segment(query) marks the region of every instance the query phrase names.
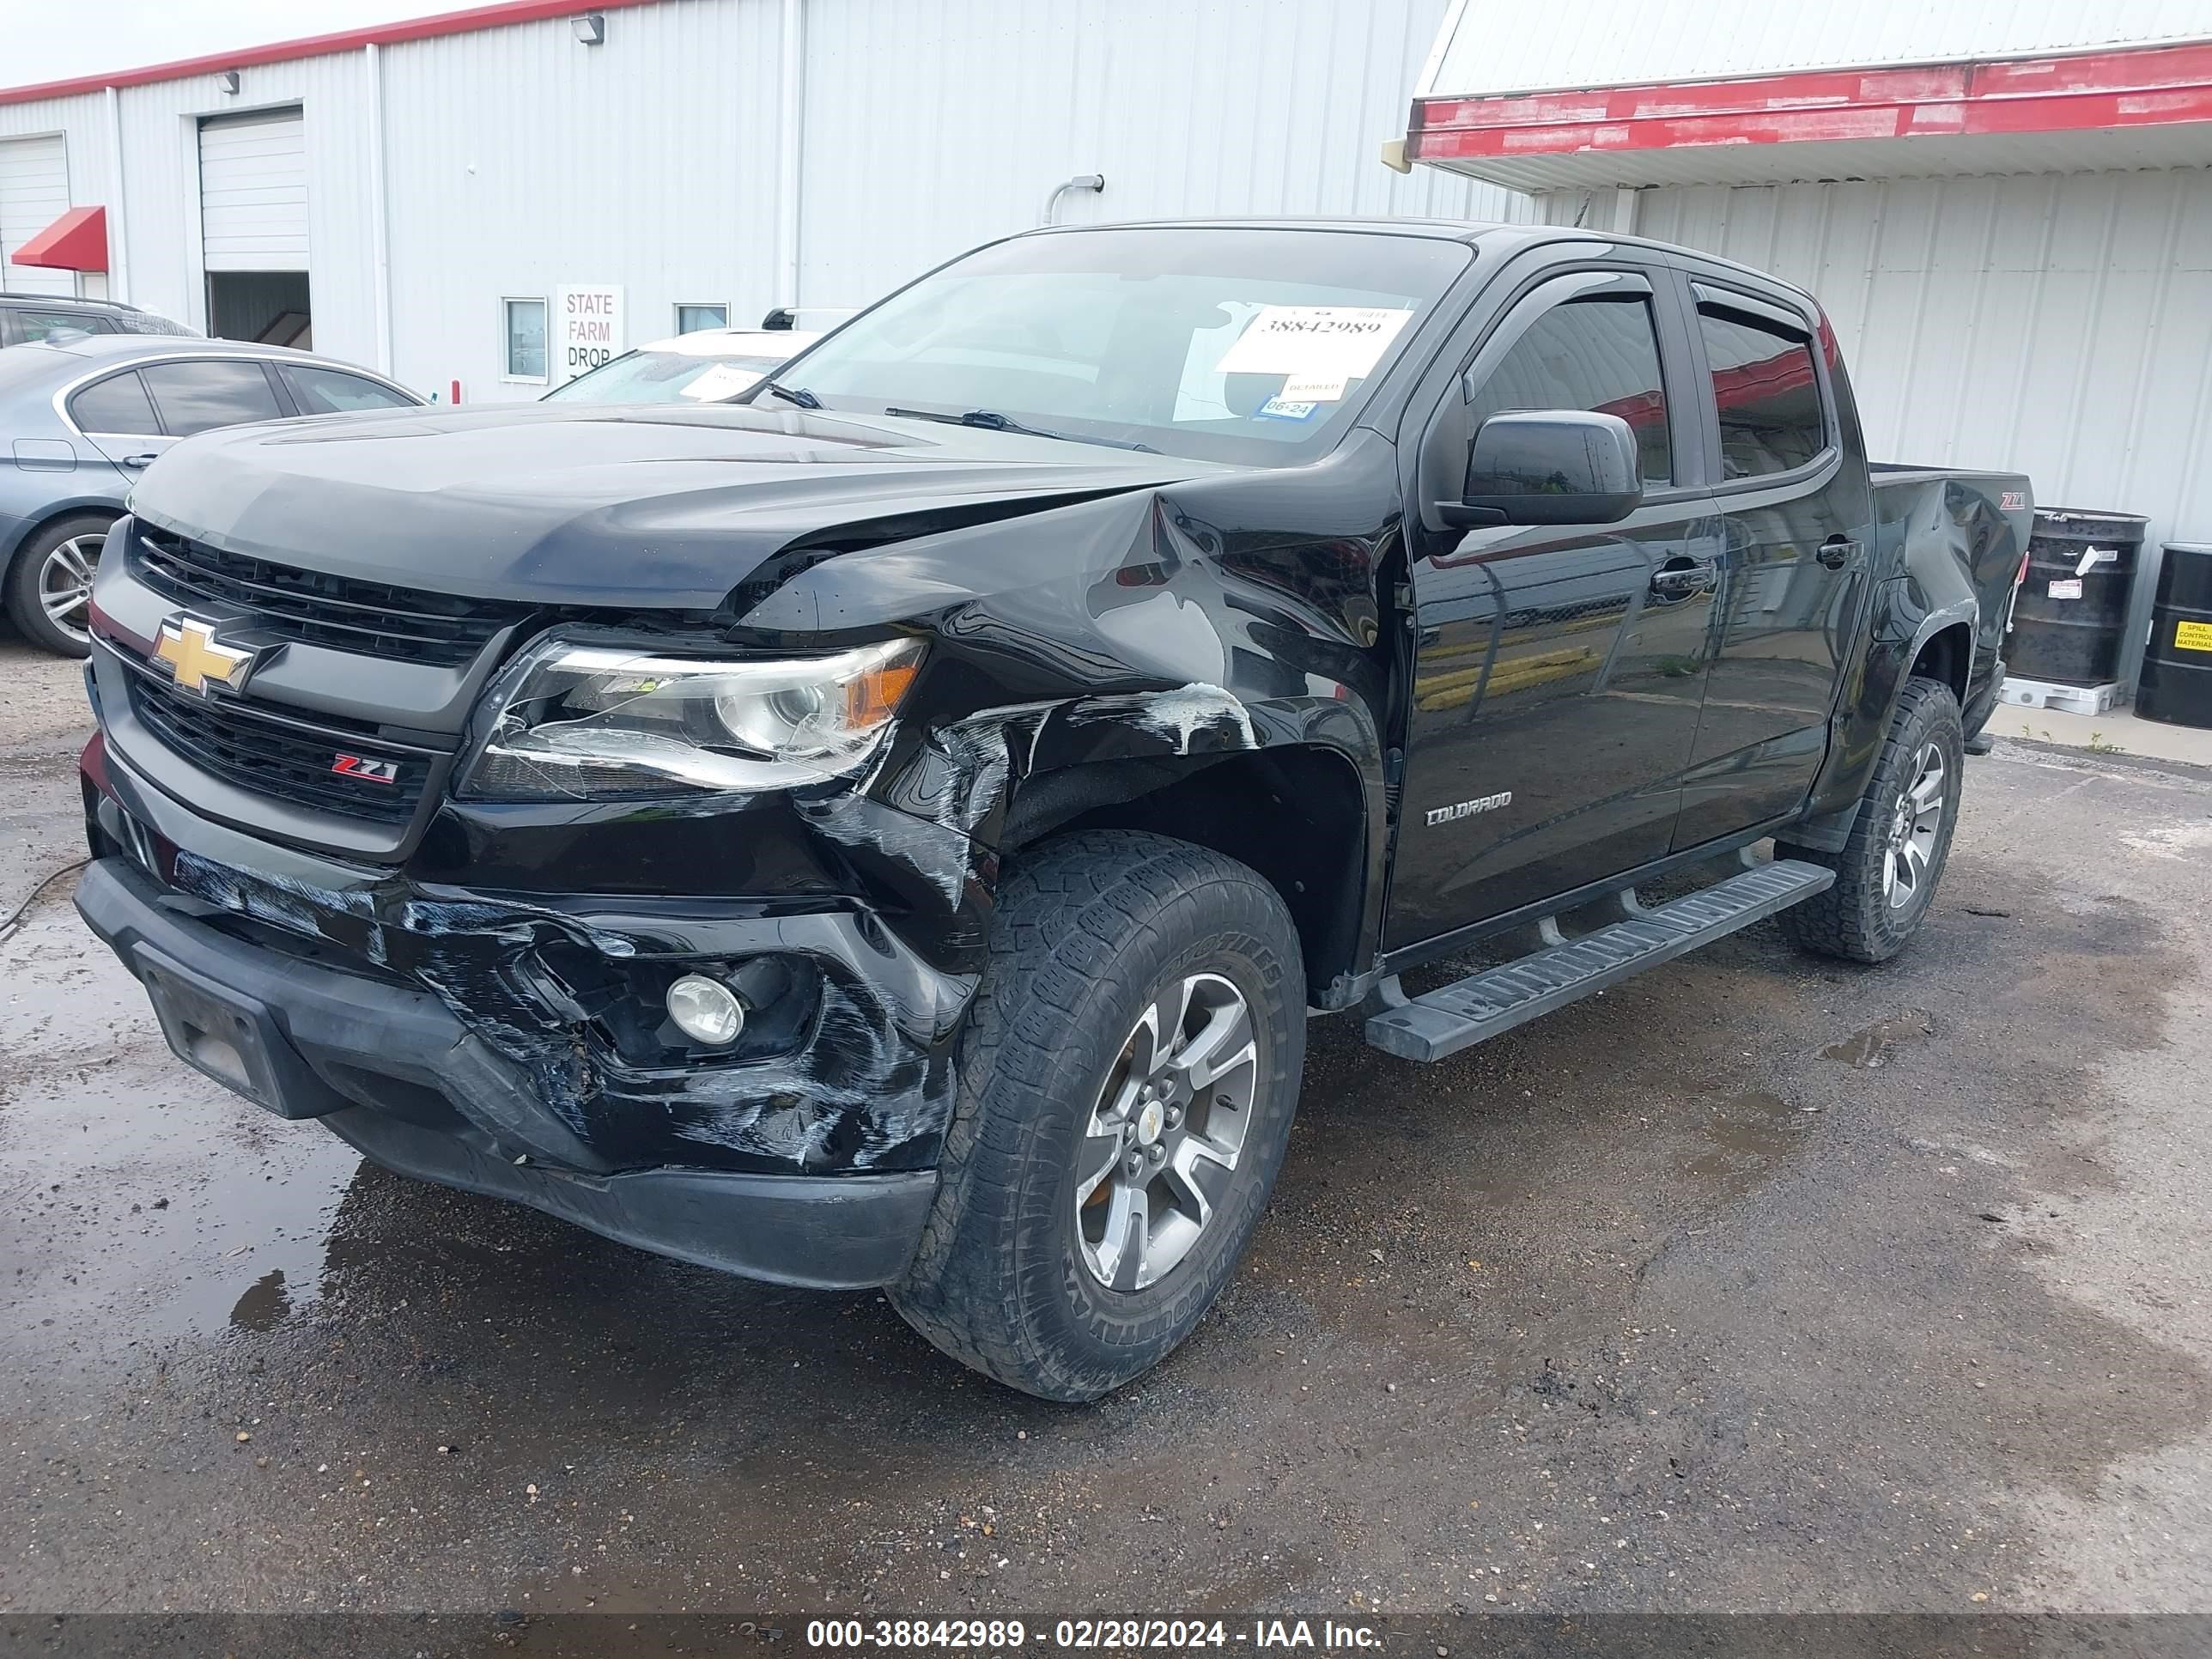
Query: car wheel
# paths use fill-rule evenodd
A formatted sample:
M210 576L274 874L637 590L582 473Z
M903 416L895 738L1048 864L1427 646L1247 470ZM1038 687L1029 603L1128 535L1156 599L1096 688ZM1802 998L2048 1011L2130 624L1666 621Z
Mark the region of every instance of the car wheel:
M1837 872L1836 883L1820 895L1780 912L1778 920L1794 944L1812 952L1868 963L1886 961L1905 947L1926 917L1948 857L1960 810L1965 742L1958 703L1949 687L1929 678L1909 679L1887 738L1842 852L1828 853L1778 840L1777 855L1825 865Z
M33 643L57 654L82 658L89 652L88 621L92 582L112 516L83 513L59 520L33 535L18 550L7 582L7 607L19 630Z
M1256 1224L1287 1143L1304 1054L1304 970L1297 931L1275 890L1252 870L1206 849L1152 834L1096 830L1060 838L1024 857L1001 888L988 969L963 1029L955 1114L947 1131L937 1200L915 1261L889 1294L898 1312L941 1350L1012 1388L1057 1401L1093 1401L1153 1367L1189 1334L1232 1272Z

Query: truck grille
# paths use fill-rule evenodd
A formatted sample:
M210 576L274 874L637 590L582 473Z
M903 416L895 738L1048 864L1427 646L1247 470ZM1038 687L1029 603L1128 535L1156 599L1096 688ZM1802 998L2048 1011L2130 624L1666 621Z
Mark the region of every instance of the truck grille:
M310 809L383 823L402 823L411 818L427 788L434 756L346 730L270 714L246 705L181 690L127 654L117 653L128 670L129 703L138 723L158 741L186 762L235 787ZM337 771L341 756L371 763L368 773ZM387 766L393 770L390 782L369 775Z
M217 605L249 614L252 627L278 638L362 654L448 666L468 662L498 631L529 616L526 606L434 593L319 573L229 552L140 524L130 550L132 573L149 588L184 603Z

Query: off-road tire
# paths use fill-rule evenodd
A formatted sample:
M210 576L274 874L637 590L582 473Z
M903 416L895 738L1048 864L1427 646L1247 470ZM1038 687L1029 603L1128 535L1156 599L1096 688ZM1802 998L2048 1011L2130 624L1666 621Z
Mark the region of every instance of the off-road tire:
M1887 738L1863 794L1848 840L1841 852L1826 852L1778 839L1776 855L1822 865L1837 872L1837 880L1826 891L1778 912L1778 921L1790 941L1808 952L1869 964L1888 961L1910 941L1929 913L1948 855L1960 811L1965 744L1960 708L1951 688L1933 679L1914 677L1903 690ZM1925 878L1909 905L1900 908L1891 905L1882 881L1888 832L1899 797L1913 781L1915 757L1930 742L1939 745L1948 773L1943 813Z
M1212 851L1155 834L1105 830L1070 834L1021 855L1000 890L986 971L958 1042L957 1100L941 1161L939 1188L916 1256L889 1297L913 1328L951 1356L1014 1389L1057 1401L1092 1401L1152 1368L1185 1338L1216 1298L1249 1240L1286 1146L1304 1057L1305 999L1298 935L1277 892L1252 870ZM1256 1052L1256 1089L1243 1151L1226 1191L1186 1257L1152 1285L1129 1292L1107 1289L1076 1254L1076 1151L1128 1031L1163 984L1201 970L1230 978L1247 1001Z
M40 598L40 576L55 547L77 538L104 535L117 515L112 513L75 513L43 527L19 547L6 575L4 600L10 620L26 639L45 651L67 657L83 658L89 654L89 643L59 629L46 614Z

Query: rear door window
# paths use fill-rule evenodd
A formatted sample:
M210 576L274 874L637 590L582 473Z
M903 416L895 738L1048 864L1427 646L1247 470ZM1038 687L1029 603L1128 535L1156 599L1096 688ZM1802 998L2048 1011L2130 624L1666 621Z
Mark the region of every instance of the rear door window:
M224 426L280 418L285 415L266 372L258 362L206 360L150 365L141 371L168 434L181 437Z
M1701 303L1698 309L1698 326L1710 369L1719 422L1723 479L1737 480L1791 471L1813 462L1827 447L1827 427L1811 343L1808 337L1718 306Z
M21 342L37 342L58 336L65 337L76 334L117 332L113 319L100 313L37 310L27 307L16 311Z
M126 371L83 386L70 398L67 406L70 418L82 432L138 436L158 435L161 429L143 382L136 371Z
M412 400L392 388L362 376L316 366L287 363L278 365L278 372L302 415L413 406Z

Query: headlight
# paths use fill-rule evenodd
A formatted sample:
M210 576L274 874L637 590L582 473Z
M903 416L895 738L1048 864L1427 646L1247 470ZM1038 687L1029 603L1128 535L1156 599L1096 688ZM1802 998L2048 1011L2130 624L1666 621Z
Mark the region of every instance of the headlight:
M459 792L464 797L517 800L761 790L826 781L858 770L889 731L894 712L918 670L922 647L914 640L893 641L822 658L788 659L701 659L556 639L520 665Z

